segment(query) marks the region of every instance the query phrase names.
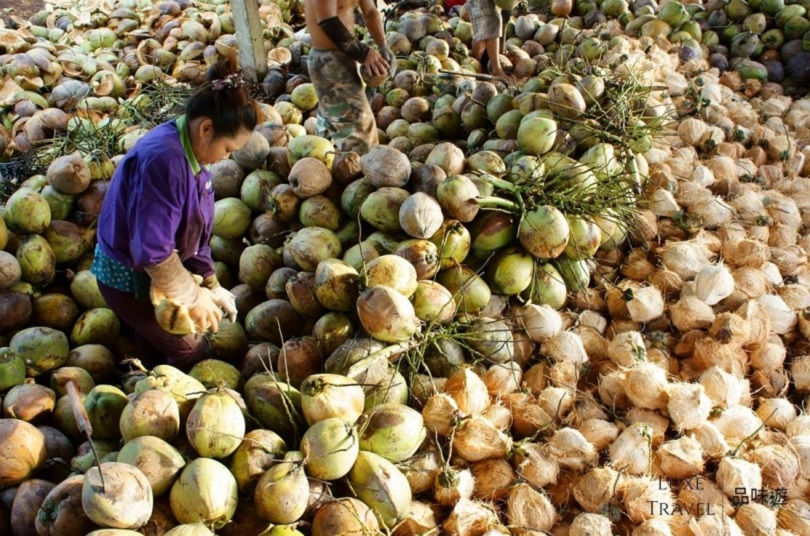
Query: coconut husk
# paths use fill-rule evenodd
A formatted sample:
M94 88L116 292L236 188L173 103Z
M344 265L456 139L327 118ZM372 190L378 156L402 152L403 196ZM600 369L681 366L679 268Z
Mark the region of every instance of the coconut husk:
M554 362L565 361L572 361L575 365L580 366L587 362L589 358L581 338L574 331L562 331L543 342L540 347L540 352Z
M663 517L674 510L675 499L668 483L664 480L640 476L638 477L631 477L621 482L619 487L625 511L632 522L641 523L654 517Z
M498 517L495 511L489 506L483 503L473 501L465 499L457 502L452 511L442 526L447 533L452 536L479 536L483 534L490 528L498 524Z
M550 386L543 390L537 398L538 404L543 411L558 421L564 418L574 406L574 399L575 393L573 393L571 388L567 388ZM572 386L576 387L576 382Z
M678 494L678 502L682 509L691 513L696 516L709 513L732 515L735 510L729 499L715 483L712 479L700 475L693 478L684 480L680 485L680 490Z
M756 494L762 487L762 482L761 471L758 465L742 459L725 457L720 460L717 471L716 480L718 486L728 497L732 497L736 495L747 495L752 502L756 498ZM737 493L741 490L746 490L746 493Z
M518 475L506 459L489 459L474 464L470 467L475 483L473 494L474 499L491 501L502 498L507 494L510 487L517 480Z
M458 470L451 468L446 468L438 472L434 478L434 499L440 504L446 506L453 506L461 500L471 498L475 488L475 482L471 471L467 469Z
M788 447L780 445L767 445L755 449L746 454L747 459L760 467L763 484L769 489L787 488L793 485L800 475L801 468L799 459L796 453Z
M412 501L407 515L403 521L398 524L392 533L392 536L416 536L428 533L437 530L438 524L439 514L433 506L427 503L419 501Z
M411 382L410 389L412 395L414 399L415 407L419 408L423 408L429 398L434 395L443 392L446 378L434 377L428 375L416 374Z
M528 534L532 531L548 531L553 527L557 519L557 514L554 507L546 496L537 491L527 484L519 484L511 488L507 500L506 511L509 525L518 528L518 534Z
M680 293L683 287L684 282L681 276L674 272L666 268L662 268L657 270L649 276L648 280L650 284L656 288L666 297L674 296Z
M593 418L586 420L581 424L577 428L582 434L585 439L592 444L597 451L602 451L613 443L616 439L621 431L619 427L615 424L606 420Z
M599 377L598 393L603 403L614 410L619 409L625 409L631 406L630 401L625 391L626 373L620 369Z
M666 408L669 400L666 371L656 364L642 362L637 364L627 371L625 391L631 402L638 407L652 410Z
M449 394L441 393L432 396L428 399L422 411L422 416L426 427L429 433L438 435L442 437L449 435L454 427L458 419L463 415L454 399Z
M699 381L703 387L706 394L715 406L719 406L725 408L737 405L742 403L744 394L746 390L745 385L748 381L729 373L718 367L710 367L701 373Z
M685 333L694 330L706 329L710 327L715 318L715 313L710 306L695 296L683 297L677 302L669 307L669 312L673 325L680 331Z
M657 451L658 459L658 464L665 476L675 479L686 479L701 474L704 469L703 454L700 445L695 439L688 436L684 436L675 440L664 443Z
M577 471L582 471L595 464L598 460L598 453L595 448L578 430L569 427L563 428L555 432L546 445L548 455L558 463L561 467Z
M718 428L711 422L707 422L688 431L687 435L693 437L700 443L703 453L710 458L714 459L718 459L724 456L731 448Z
M632 367L640 361L646 360L647 352L643 337L638 331L627 331L617 334L609 343L607 349L607 357L613 362L622 367Z
M493 425L489 420L481 416L473 416L470 418L462 421L455 433L453 443L455 453L467 462L476 462L492 458L504 458L512 448L512 439Z
M656 448L663 443L667 431L670 423L668 419L660 415L654 411L638 408L633 408L625 414L625 421L628 426L636 424L645 424L650 426L651 430L653 447Z
M652 437L651 426L639 423L627 427L610 447L608 451L611 465L632 475L640 475L648 472L651 464L652 451L651 447Z
M514 393L503 399L503 403L511 412L513 425L512 426L512 431L515 436L519 438L532 436L542 429L548 426L553 422L553 418L543 410L532 396L524 393Z
M537 487L545 487L558 481L558 477L560 473L560 467L556 460L549 455L547 446L534 443L525 443L518 446L515 451L515 455L513 461L518 474L527 481Z
M667 408L671 419L679 433L699 426L707 420L712 408L711 400L705 393L702 384L696 384L675 382L670 385L669 392L669 400Z
M705 337L705 332L700 330L692 330L682 335L680 339L673 349L676 356L681 357L688 357L692 355L694 351L694 347L696 342L704 337Z
M648 259L647 252L641 248L635 248L627 256L626 260L621 264L620 273L626 277L639 282L644 282L650 277L655 270L653 263Z
M436 448L431 446L429 449L418 453L398 466L408 481L413 494L423 493L432 489L435 476L440 471L442 464L441 456Z
M788 427L797 417L797 412L795 406L788 400L784 398L768 398L759 400L759 405L756 411L757 415L765 422L768 427L785 432Z
M572 522L568 532L568 536L612 536L611 521L606 516L590 513L581 513Z
M738 405L724 410L714 422L717 428L728 442L730 446L735 447L742 441L752 435L760 429L762 425L762 421L752 409Z
M567 398L573 402L573 393L570 392L575 390L580 376L580 372L574 363L565 361L553 364L548 371L548 375L554 389L561 389L570 393ZM538 397L543 404L544 410L546 405L542 396L549 388L547 387L542 392L538 393ZM561 409L560 414L567 414L569 411ZM556 404L552 404L553 409L556 414Z
M608 420L610 417L605 409L594 397L590 392L584 391L579 393L573 410L564 421L564 424L578 428L585 422L592 419Z
M801 435L810 435L810 415L799 415L786 426L785 431L788 437L795 437Z
M810 534L810 503L797 499L791 499L779 508L777 515L777 519L779 526L796 534Z
M614 498L621 484L627 477L608 467L596 467L578 478L572 489L574 498L579 505L587 512L598 513Z
M739 346L731 344L724 344L709 336L696 340L693 355L693 361L698 368L704 370L713 366L717 366L728 372L743 377L748 358L747 354L743 348Z
M674 534L671 527L671 519L655 518L653 519L648 519L636 527L633 531L633 536L673 536Z
M791 375L793 379L794 386L797 391L801 393L805 393L810 392L810 355L794 357L791 363Z
M499 401L490 406L481 416L488 421L498 430L502 432L508 431L512 425L512 412Z
M522 377L522 368L516 363L510 360L509 362L492 366L484 373L483 380L489 392L490 396L498 396L516 391L520 388Z
M460 411L466 415L472 415L481 414L491 403L487 388L482 379L469 368L464 368L455 373L449 378L445 385L445 391L456 403Z
M709 330L709 334L723 344L731 344L737 346L743 346L749 340L750 334L750 326L747 320L736 314L728 312L724 312L716 316Z
M752 503L741 506L735 517L736 522L744 534L775 534L777 530L777 517L776 512L761 504L756 503Z
M534 365L525 372L522 379L523 387L525 389L530 393L535 396L539 395L542 390L546 388L548 384L548 379L549 370L551 365L547 361L543 361Z
M778 370L783 367L787 354L787 350L779 337L774 334L766 344L760 345L749 353L750 363L752 367L762 372L770 372Z

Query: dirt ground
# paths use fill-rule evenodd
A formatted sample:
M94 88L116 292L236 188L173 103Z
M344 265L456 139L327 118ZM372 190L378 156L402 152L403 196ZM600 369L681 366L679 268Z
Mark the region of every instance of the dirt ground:
M28 19L44 7L44 2L41 0L0 0L0 18L7 20L9 16L14 16L23 19Z

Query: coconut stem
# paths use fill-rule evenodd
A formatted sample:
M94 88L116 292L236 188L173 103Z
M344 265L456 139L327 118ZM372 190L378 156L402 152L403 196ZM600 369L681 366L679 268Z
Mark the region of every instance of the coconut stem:
M482 209L502 210L514 214L521 214L521 208L519 204L502 198L491 196L485 196L483 197L477 197L476 201Z

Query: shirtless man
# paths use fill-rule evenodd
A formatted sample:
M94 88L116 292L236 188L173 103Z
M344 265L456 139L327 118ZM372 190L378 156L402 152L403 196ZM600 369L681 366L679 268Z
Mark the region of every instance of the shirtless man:
M371 76L381 76L387 74L396 57L386 43L381 14L375 4L375 0L305 0L305 16L312 43L308 61L309 74L319 100L317 132L319 136L330 138L338 151L343 152L353 151L362 155L379 142L375 119L366 95L363 82L358 72L358 64L363 64ZM355 11L358 5L371 36L380 48L380 52L358 41L354 33Z

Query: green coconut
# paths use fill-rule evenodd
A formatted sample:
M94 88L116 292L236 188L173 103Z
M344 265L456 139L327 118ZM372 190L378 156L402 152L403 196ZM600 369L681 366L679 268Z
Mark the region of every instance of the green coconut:
M349 472L356 460L359 450L358 433L356 428L349 422L337 417L332 417L315 422L303 435L300 448L304 456L304 465L307 475L313 478L329 481L341 478Z
M470 227L470 233L472 240L471 246L473 254L476 258L486 259L493 253L513 242L517 232L516 225L516 219L513 215L498 212L488 211L477 217Z
M473 220L479 211L479 206L476 200L480 194L478 189L473 181L465 175L450 176L439 184L437 188L437 198L444 214L453 219L463 222L469 222Z
M273 171L260 169L253 172L246 176L241 184L240 191L240 199L255 213L263 212L263 200L274 187L282 183L282 177Z
M84 312L75 323L71 332L71 343L75 346L80 346L88 344L100 344L109 347L113 347L120 331L120 321L113 311L107 308L96 308Z
M139 469L146 477L149 482L154 497L159 497L168 492L185 464L185 460L178 450L162 439L150 436L142 436L128 442L118 451L117 462L131 465Z
M576 260L589 258L594 256L602 243L602 233L596 223L589 219L567 216L570 231L568 243L564 251L564 255L570 259Z
M59 220L53 220L44 232L43 236L50 245L55 257L57 263L66 263L71 262L77 259L87 252L91 244L91 233L85 232L77 225L71 222Z
M209 530L204 524L184 524L173 528L164 534L164 536L214 536L214 533Z
M21 188L12 194L6 202L2 216L9 230L20 235L38 234L43 233L50 224L52 219L50 208L45 198L34 190L26 188Z
M65 194L60 192L50 185L44 187L41 192L41 195L48 205L50 212L51 220L64 220L68 218L73 211L76 201L76 196L69 194Z
M218 331L208 336L211 349L214 355L221 360L234 361L241 359L246 354L249 349L249 342L244 329L240 323L233 323L228 319L224 318L220 321ZM217 372L225 375L221 377L225 382L224 386L234 389L238 388L240 384L236 383L238 380L231 369L230 372L223 370L218 370ZM209 377L207 382L215 384L205 386L212 388L220 385L216 377Z
M285 251L304 271L314 272L321 261L339 256L342 248L339 238L330 230L317 227L306 227L297 232L285 247Z
M535 268L535 261L533 257L521 249L512 247L507 249L495 256L487 270L487 280L493 292L497 294L510 295L518 295L528 288L531 284Z
M240 404L236 399L234 393L222 388L203 395L197 400L186 421L186 434L189 442L199 455L208 458L224 458L231 455L241 443L246 429L246 423Z
M357 424L360 431L360 446L362 450L375 453L390 461L395 463L404 461L414 455L421 445L425 438L426 432L422 415L417 411L405 405L393 403L379 404L363 415L363 419Z
M418 319L428 324L447 324L454 318L457 310L457 305L452 293L442 285L437 282L429 280L418 281L417 288L412 297L414 311Z
M408 513L412 499L410 487L406 478L393 463L378 455L371 452L361 451L354 465L348 475L348 479L359 499L373 510L381 524L392 529L396 524L405 519Z
M355 422L359 418L363 411L365 395L362 387L354 381L344 376L336 374L317 374L307 377L301 385L301 400L303 413L307 423L311 425L328 418L339 418L349 422Z
M261 517L273 523L282 524L289 524L298 521L306 510L310 499L310 486L302 463L303 454L297 450L286 454L283 461L269 468L258 481L254 493L254 506Z
M270 429L277 433L286 441L291 441L305 428L301 414L301 394L297 389L268 373L260 373L252 376L245 384L245 400L251 415L257 419L263 428Z
M219 387L223 387L234 390L239 391L244 383L240 371L230 363L215 359L206 359L195 364L189 372L188 375L202 383L208 389L213 389ZM247 350L247 344L245 344L245 354Z
M94 382L98 383L109 381L116 369L116 362L115 357L110 350L101 345L92 344L77 347L70 351L65 362L66 366L83 368L90 374Z
M124 409L128 405L129 400L124 392L117 388L109 385L97 385L88 394L83 403L94 431L94 437L105 439L116 439L121 437L119 422Z
M343 261L350 266L357 272L361 271L366 264L376 258L388 252L377 240L367 239L356 244L347 249L343 256Z
M520 150L529 155L540 156L552 150L555 142L558 128L556 122L550 119L541 117L524 120L519 126L517 134L517 139Z
M364 270L364 276L365 284L369 287L377 285L382 285L396 290L402 294L408 299L416 289L417 283L417 274L413 265L404 258L396 255L383 255L367 263Z
M181 418L185 419L188 415L196 401L206 389L200 382L184 373L171 365L157 365L145 377L136 383L135 392L138 395L150 389L158 389L171 395L179 406Z
M0 348L0 391L4 391L18 385L22 384L25 379L26 373L26 368L24 360L14 351L8 347Z
M62 332L46 327L32 327L21 330L14 335L9 343L9 348L14 352L24 361L26 368L26 374L31 377L35 377L61 366L67 361L69 350L69 344L66 336Z
M107 307L106 303L99 290L97 281L94 275L88 270L83 270L75 273L70 285L70 289L73 299L80 305L86 309L100 308Z
M376 384L367 384L365 389L366 391L366 398L364 406L365 410L368 411L381 404L390 403L407 404L410 394L407 382L402 374L397 371L393 371L389 370Z
M230 521L235 513L238 499L238 490L236 480L224 464L210 458L197 458L187 464L171 488L170 495L171 510L175 518L182 524L202 523L215 528L220 528Z
M556 264L559 272L568 289L572 292L579 292L585 290L588 286L590 282L592 263L591 259L574 260L566 258L558 260Z
M451 292L458 307L459 313L475 314L484 308L489 302L491 298L491 290L485 281L473 270L465 266L460 266L439 272L436 280Z
M401 207L410 196L409 192L404 189L396 187L382 187L367 196L360 207L360 214L363 219L380 231L393 233L401 231L399 216Z
M277 434L271 430L257 429L249 432L245 435L244 440L233 454L230 464L230 468L237 482L239 492L244 495L252 495L258 481L267 470L278 462L287 451L287 446L284 440Z
M338 259L325 259L319 263L315 272L315 294L318 301L325 308L334 311L349 311L353 308L359 294L360 275L351 265Z
M441 228L429 240L437 246L439 256L441 269L445 270L463 262L469 253L471 248L471 237L468 229L457 220L445 220Z
M543 205L526 213L521 221L518 232L518 237L523 247L531 254L537 258L543 260L553 259L562 254L568 244L570 229L568 222L562 212L549 205Z
M226 198L216 201L215 206L213 226L212 234L225 239L233 239L242 237L247 230L251 220L251 208L238 198Z
M288 156L290 165L294 165L298 160L308 157L316 158L325 164L331 170L333 161L336 153L335 149L331 142L324 138L318 136L308 135L304 135L295 137L288 142Z
M283 262L281 257L272 247L262 244L247 246L240 256L238 277L240 282L247 284L253 290L257 292L263 292L270 276L274 271L281 267Z
M331 312L322 316L314 325L312 331L312 336L317 340L323 355L328 356L345 342L355 336L356 332L356 328L350 318L342 313Z
M511 329L505 322L490 318L482 317L475 320L469 327L463 339L465 344L469 347L474 358L485 360L493 364L502 364L512 360L514 353L514 339Z
M179 407L175 399L168 393L153 388L138 395L124 407L119 420L119 426L123 440L128 442L139 437L150 436L167 441L173 441L176 437L180 427L180 416Z
M337 204L324 195L315 195L304 200L301 204L299 209L298 220L304 227L320 227L328 229L332 231L336 231L340 228L342 221L342 214Z
M153 496L150 484L146 477L138 468L124 463L109 462L102 463L100 467L93 467L86 473L82 488L82 506L84 511L91 520L100 525L112 528L125 529L136 529L146 524L152 514L153 504Z
M79 315L79 309L76 303L71 297L64 294L52 293L37 296L33 301L33 311L31 320L32 324L49 327L63 331L67 331L71 329Z
M376 191L376 187L366 178L361 178L352 182L345 188L341 194L341 207L348 218L355 220L360 212L361 207L363 203L369 195Z
M36 286L43 287L51 283L55 279L56 257L51 247L45 238L39 235L30 235L21 238L19 247L16 252L16 258L19 263L21 272L22 280Z
M361 324L372 337L385 342L404 342L410 339L419 329L419 323L411 303L403 294L392 288L380 285L376 285L363 292L357 301L357 311Z

